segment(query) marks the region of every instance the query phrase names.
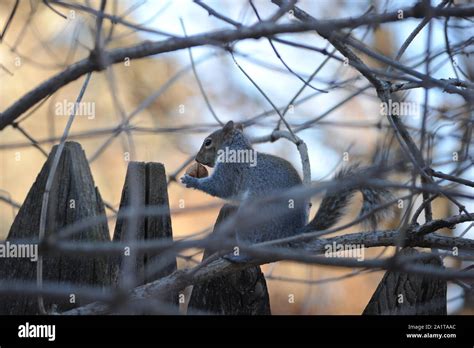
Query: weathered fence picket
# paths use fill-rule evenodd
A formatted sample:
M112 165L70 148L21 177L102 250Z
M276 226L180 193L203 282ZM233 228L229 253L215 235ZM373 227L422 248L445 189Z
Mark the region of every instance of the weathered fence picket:
M269 296L266 284L265 278L259 266L256 266L224 276L216 277L210 281L199 284L194 286L188 307L188 313L192 314L193 310L198 310L215 314L232 315L267 315L271 314ZM215 225L213 233L217 232L219 225L236 211L236 207L231 205L224 205L220 212ZM209 252L205 250L203 258L204 259L210 256Z
M383 277L363 313L365 315L447 315L447 281L438 279L424 275L413 274L402 272L387 271ZM432 256L428 258L422 258L414 262L425 265L442 266L441 259L437 256ZM405 248L400 251L400 255L411 257L411 256L422 255L423 253L412 248Z
M113 241L127 241L127 231L133 220L135 224L135 240L152 240L161 239L165 241L172 239L172 231L167 189L167 180L164 166L160 163L131 162L129 164L123 189L119 212L114 234ZM168 256L158 252L137 253L134 272L137 279L137 285L144 284L168 275L177 269L176 257L174 255ZM137 209L142 209L146 207L154 207L162 213L154 215L142 215L135 219L126 219L120 214L123 209L132 207L132 192L136 195L134 203L137 204ZM173 293L159 300L169 304L178 305L178 293ZM120 266L125 259L122 257L117 260L117 265L114 275L115 283L120 280ZM160 261L161 263L157 270L153 270Z
M74 142L66 142L54 179L49 201L46 231L46 237L53 235L60 229L83 219L105 214L103 203L98 190L95 186L86 157L80 145ZM59 284L65 282L81 285L109 286L111 282L110 268L107 256L97 255L93 257L61 254L54 254L46 250L43 255L43 278L45 282L51 282ZM17 240L37 240L39 227L41 206L46 182L57 147L55 146L30 190L13 223L6 240L13 242ZM36 281L36 263L24 258L2 258L0 262L0 279L10 281L16 280L29 281ZM37 297L12 294L0 297L0 314L39 314ZM110 241L107 224L101 223L85 229L66 240L79 242L90 241ZM53 306L58 311L64 311L85 303L77 296L64 296L64 298L49 299L45 297L45 306L48 310Z

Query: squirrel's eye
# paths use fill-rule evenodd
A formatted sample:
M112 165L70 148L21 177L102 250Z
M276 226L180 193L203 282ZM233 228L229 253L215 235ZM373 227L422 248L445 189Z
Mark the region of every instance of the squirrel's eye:
M212 143L212 139L206 139L204 142L204 146L209 147Z

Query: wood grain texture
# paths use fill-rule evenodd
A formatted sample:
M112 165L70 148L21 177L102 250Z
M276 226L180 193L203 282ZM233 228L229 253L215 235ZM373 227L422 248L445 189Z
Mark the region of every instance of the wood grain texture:
M446 296L447 292L447 281L422 275L388 271L382 279L364 311L363 315L447 315L447 309ZM416 261L426 265L429 264L440 267L442 263L439 257L434 256L430 258ZM422 253L412 248L406 248L399 252L403 255L412 256Z
M188 314L192 314L197 310L224 315L271 315L269 296L265 279L259 265L236 271L223 276L219 276L194 286L188 307ZM232 214L236 211L236 207L229 205L224 205L220 212L215 225L213 233L215 233L221 223ZM208 251L204 251L204 259L210 256Z
M82 219L105 214L104 208L100 194L94 183L84 152L79 144L74 142L66 142L56 173L50 195L46 231L46 238L54 235L56 231L67 225L72 224ZM106 286L110 284L111 280L108 256L75 256L54 254L51 250L44 249L43 280L51 282L68 282L74 284ZM16 239L37 240L43 194L52 161L57 149L57 145L52 151L30 190L12 225L7 238L12 244ZM36 263L24 258L1 258L0 263L0 279L9 280L36 281ZM33 296L15 295L9 295L0 297L0 314L38 314L37 298ZM103 223L88 228L68 238L73 241L110 241L107 224ZM58 311L63 311L85 304L77 295L74 303L70 303L70 297L66 296L62 299L45 299L45 305L47 309L53 308Z
M134 220L136 225L135 236L137 240L172 239L172 232L167 187L166 175L164 166L160 163L131 162L128 167L125 183L123 189L119 212L113 239L115 241L127 241L127 229L130 228L129 224ZM166 276L177 270L177 265L175 256L157 252L149 252L136 255L135 274L137 278L138 285L145 284ZM132 191L137 195L136 201L139 207L155 206L166 209L162 215L147 216L141 216L136 219L130 219L128 220L121 217L120 210L131 207ZM161 301L178 306L178 291L173 291L160 298ZM115 283L119 280L122 267L123 258L116 258L116 266L114 272ZM157 262L163 262L162 267L152 273L149 266ZM131 189L134 184L135 188Z

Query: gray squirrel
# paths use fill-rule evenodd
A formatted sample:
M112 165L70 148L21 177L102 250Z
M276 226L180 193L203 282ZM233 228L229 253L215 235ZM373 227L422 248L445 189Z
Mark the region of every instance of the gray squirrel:
M209 177L199 178L185 174L180 180L187 188L194 188L223 199L240 201L240 207L247 201L255 200L290 189L302 184L302 180L294 167L288 161L273 155L256 152L252 147L248 139L244 136L242 126L230 120L225 126L206 137L195 159L198 163L211 167L215 167L213 173ZM262 219L250 228L240 229L236 232L236 239L238 244L246 243L251 244L288 237L307 232L325 230L336 224L343 215L356 189L328 190L315 216L307 225L307 200L297 197L293 199L286 197L274 200L258 209L257 213ZM387 190L364 187L360 189L363 196L363 203L360 215L364 215L376 207L386 202L390 195ZM343 179L362 171L357 164L343 169L336 174L335 179ZM226 255L227 259L234 262L248 262L251 258L242 253ZM381 210L373 213L368 219L373 228L383 218L385 211Z

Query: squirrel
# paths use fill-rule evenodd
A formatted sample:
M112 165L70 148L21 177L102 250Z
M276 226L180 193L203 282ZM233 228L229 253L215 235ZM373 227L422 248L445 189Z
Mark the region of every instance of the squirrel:
M229 121L225 126L206 137L195 159L200 164L215 168L210 176L202 178L193 177L186 174L180 180L186 187L200 190L213 196L228 200L236 200L242 202L249 201L290 189L302 184L300 176L291 163L279 157L254 151L250 142L244 135L242 125ZM239 229L236 233L237 244L246 243L251 244L293 236L302 233L327 229L336 224L344 214L346 208L357 189L344 189L332 192L328 190L325 195L315 217L307 224L307 199L298 198L290 201L286 197L264 205L258 212L259 216L267 216L262 222L257 222L249 228ZM385 203L390 194L386 189L364 188L359 189L363 196L363 203L360 215L364 215L369 212L375 207ZM336 175L334 179L342 179L361 172L358 164L341 169ZM234 253L223 257L234 262L248 262L251 258L241 253ZM373 228L384 217L385 212L381 210L373 213L368 219Z

